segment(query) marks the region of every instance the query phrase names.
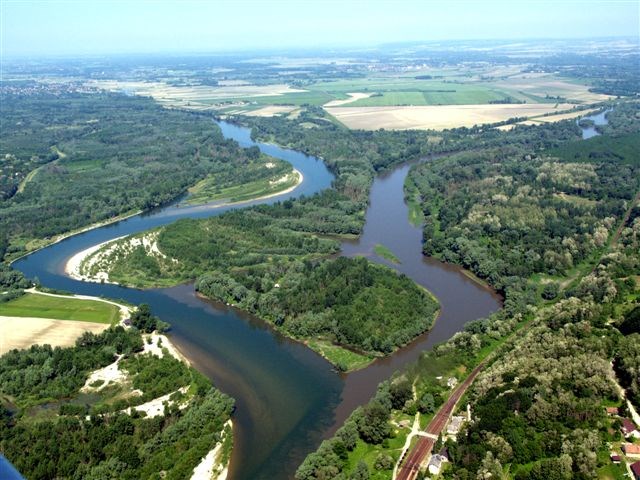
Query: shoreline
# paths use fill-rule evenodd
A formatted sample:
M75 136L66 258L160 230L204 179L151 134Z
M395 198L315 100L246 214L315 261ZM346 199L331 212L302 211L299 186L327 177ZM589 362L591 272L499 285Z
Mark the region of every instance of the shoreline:
M240 205L246 204L251 202L263 200L286 194L292 192L302 184L304 180L304 176L301 171L292 167L292 171L298 175L298 180L295 185L283 190L260 196L244 200L241 200L233 202L221 200L214 200L210 202L195 204L185 203L183 208L196 207L203 207L210 206L214 208L218 208L227 206ZM220 203L215 203L219 201Z
M227 437L223 434L220 442L203 457L198 465L193 470L190 480L226 480L228 476L230 463L230 456L224 464L217 459L223 454L222 449ZM223 432L228 426L231 432L233 432L233 421L230 419L225 422Z
M99 249L108 244L119 240L127 236L120 236L87 248L76 253L67 259L64 269L65 275L76 280L100 283L114 283L107 280L94 277L85 276L80 273L80 268L85 259L99 250Z
M15 262L38 251L49 247L66 239L98 228L116 223L144 213L144 210L138 210L133 212L114 217L110 219L92 224L78 230L74 230L64 233L58 235L53 239L42 245L19 256L13 260L9 261L9 265L11 265ZM35 239L36 241L42 239Z
M85 276L80 273L80 267L84 260L104 246L130 236L124 235L100 243L87 248L76 253L67 259L64 269L65 275L76 280L97 283L107 283L117 285L122 285L118 282L111 281L107 278ZM297 174L298 180L296 184L284 190L246 200L235 202L226 202L213 204L213 202L206 203L198 205L191 205L191 207L201 207L209 205L213 208L219 208L232 205L240 205L256 201L260 201L289 193L293 191L303 183L304 179L304 175L298 170L293 167L293 172ZM93 227L85 229L85 231L103 226L104 225L97 225ZM70 236L75 235L75 233L68 235ZM36 250L28 253L34 253ZM45 246L40 248L47 248Z

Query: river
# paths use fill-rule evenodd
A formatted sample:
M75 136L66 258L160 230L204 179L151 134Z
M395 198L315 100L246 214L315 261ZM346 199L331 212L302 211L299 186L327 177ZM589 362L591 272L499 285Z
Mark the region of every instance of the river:
M608 124L607 115L613 109L608 109L598 113L589 116L579 117L576 122L582 130L582 139L588 139L600 135L600 134L595 127L604 125ZM579 121L585 119L590 120L594 122L594 126L584 127L580 126Z
M375 262L385 263L410 277L433 292L441 303L441 313L432 330L389 357L376 361L366 369L348 374L339 374L321 357L301 344L284 337L258 319L229 307L196 297L191 283L171 288L143 290L112 285L76 281L63 274L66 261L77 252L105 241L170 223L180 218L203 218L234 209L313 194L330 187L333 177L319 159L273 145L253 142L247 129L220 121L224 135L237 141L244 147L256 145L265 153L289 162L304 175L303 183L292 192L264 200L233 205L182 207L179 202L68 238L16 261L13 266L32 278L37 277L43 285L80 294L120 298L132 303L148 303L156 314L172 324L171 338L199 370L209 377L216 386L236 399L237 410L234 415L234 451L230 469L232 479L269 479L290 478L303 458L336 429L355 407L369 399L378 383L434 345L449 338L470 320L486 316L500 307L500 298L489 289L470 279L458 268L424 257L421 252L421 229L409 224L407 207L404 202L403 184L410 167L407 163L376 178L372 187L363 234L357 241L343 242L343 255L367 255ZM378 243L387 245L402 262L396 265L374 255L373 246Z

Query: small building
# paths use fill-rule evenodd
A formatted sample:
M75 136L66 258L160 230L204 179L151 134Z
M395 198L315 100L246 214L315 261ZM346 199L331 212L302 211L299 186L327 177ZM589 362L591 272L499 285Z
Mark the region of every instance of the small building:
M447 387L452 389L457 385L458 381L455 377L449 377L447 381Z
M640 458L640 445L629 443L625 443L622 447L622 449L626 456L632 458Z
M619 411L618 407L607 407L605 408L607 415L612 416L617 416L619 415Z
M622 425L621 429L624 436L627 437L640 438L640 432L635 425L631 420L627 418L621 419Z
M132 325L131 319L129 318L127 318L123 320L123 325L129 327Z
M430 474L434 475L438 475L442 468L442 464L448 461L446 457L438 454L434 454L431 458L428 465L428 470Z
M621 463L621 458L618 454L612 453L610 455L610 461L611 459L612 463L617 464Z
M465 416L453 416L448 426L447 427L447 434L455 436L459 433L461 427L465 420Z
M640 480L640 461L633 463L630 467L632 472L634 476L634 480Z

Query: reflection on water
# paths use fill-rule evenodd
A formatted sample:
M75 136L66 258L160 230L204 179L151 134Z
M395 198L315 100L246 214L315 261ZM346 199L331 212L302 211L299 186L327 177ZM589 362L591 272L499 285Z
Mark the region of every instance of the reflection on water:
M611 110L611 108L600 113L588 116L581 117L576 121L582 130L582 139L586 139L591 138L600 134L595 127L608 124L607 115ZM581 126L579 122L584 119L588 120L592 120L594 122L594 126L583 127Z

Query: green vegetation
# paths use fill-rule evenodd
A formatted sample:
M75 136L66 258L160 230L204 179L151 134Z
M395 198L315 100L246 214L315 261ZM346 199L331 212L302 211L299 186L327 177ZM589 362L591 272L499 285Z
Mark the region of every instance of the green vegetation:
M163 357L136 354L142 347L142 336L134 329L126 331L120 327L113 327L98 335L85 333L74 347L53 349L49 346L34 346L27 350L14 350L0 357L0 450L26 478L97 479L113 478L124 479L155 478L164 471L163 477L173 479L188 478L193 469L213 446L224 438L228 458L231 434L224 426L233 408L233 401L213 388L201 374L165 353ZM92 370L106 366L114 361L117 353L126 357L119 363L129 379L124 384L102 388L99 392L88 395L78 392ZM173 403L166 405L163 415L151 418L134 411L131 415L121 412L124 408L173 392L184 386L190 387L186 395L172 394ZM142 395L132 397L132 388L141 389ZM177 403L187 403L186 409L179 409Z
M10 267L10 266L0 262L0 308L3 303L10 301L23 295L25 289L32 286L32 282L26 279L22 273ZM0 259L3 257L1 237L0 238Z
M207 296L234 304L271 322L278 328L296 338L321 338L370 354L388 354L396 348L405 344L431 326L437 309L437 302L405 276L399 275L387 268L371 264L363 258L351 259L341 257L336 260L328 260L317 262L293 262L283 269L277 283L269 284L264 281L271 276L256 277L251 270L240 272L218 272L206 274L197 280L196 289ZM346 365L336 364L342 370Z
M360 354L326 341L310 339L306 342L307 346L317 352L342 371L351 371L366 367L367 365L371 363L372 357Z
M414 167L410 175L423 200L425 253L465 267L500 290L508 289L514 278L528 278L535 274L544 274L552 277L565 276L574 268L590 260L592 254L605 246L614 226L613 219L620 219L639 188L640 167L625 135L621 141L590 139L579 147L571 141L551 152L561 158L527 153L517 150L487 151L470 154L466 153ZM604 156L599 153L603 144L608 144L610 155ZM578 155L576 150L593 153Z
M201 181L189 189L189 195L184 202L188 204L200 204L214 201L223 200L230 202L238 202L248 200L278 193L297 185L300 176L294 173L290 164L264 155L265 164L255 164L246 170L257 180L249 180L237 186L238 178L228 179L227 186L221 182L217 176L211 176ZM248 176L242 175L243 181Z
M272 173L265 165L265 159L252 149L240 149L235 142L225 140L219 129L209 118L176 110L166 110L147 98L103 93L50 95L46 94L27 95L2 93L3 119L0 130L0 155L4 159L0 166L0 229L9 241L7 253L14 257L33 246L30 241L60 234L123 214L152 208L175 198L200 181L212 175L223 189L247 182L270 178Z
M409 222L416 227L421 227L424 222L424 215L422 210L420 193L411 178L407 177L405 181L404 189L405 193L405 201L408 207Z
M415 106L434 105L446 105L485 104L497 101L505 101L508 96L503 92L492 90L489 86L479 85L471 85L435 82L416 82L416 91L386 91L377 96L373 96L350 103L344 106L362 107L381 106L396 106L411 105Z
M445 441L452 460L444 475L452 479L499 478L593 478L594 471L616 472L608 457L607 443L621 439L617 422L604 414L604 405L621 405L615 381L619 382L631 400L638 403L639 348L637 286L640 263L637 247L640 224L640 208L631 202L638 188L638 168L623 143L613 156L590 155L560 159L514 147L500 151L488 150L452 156L415 167L411 172L411 183L420 192L425 216L425 248L447 260L460 263L505 292L504 308L489 318L471 322L459 333L380 386L377 396L361 410L356 410L332 439L326 441L298 468L297 479L352 478L362 461L373 478L391 478L383 469L371 468L371 451L398 459L392 444L399 433L391 428L392 419L419 411L429 416L443 403L450 391L445 384L447 377L462 379L484 359L487 365L467 394L474 419L454 441ZM407 392L406 384L414 387L416 393L403 394L390 408L383 393L396 385L396 392ZM558 191L591 201L581 202L556 196ZM564 266L554 262L555 257L576 262ZM355 433L360 437L356 442L344 440ZM361 425L373 425L375 430L361 429ZM610 241L619 230L619 241ZM363 411L370 413L362 422Z
M374 253L379 256L393 263L400 263L400 261L389 248L381 244L376 244L374 247Z
M73 320L112 324L119 320L119 308L114 305L99 301L55 297L39 294L27 293L8 302L0 303L0 315L7 316L49 318L64 320Z

